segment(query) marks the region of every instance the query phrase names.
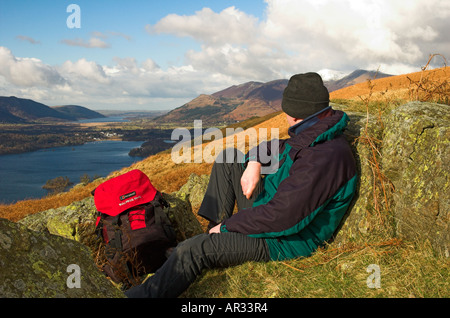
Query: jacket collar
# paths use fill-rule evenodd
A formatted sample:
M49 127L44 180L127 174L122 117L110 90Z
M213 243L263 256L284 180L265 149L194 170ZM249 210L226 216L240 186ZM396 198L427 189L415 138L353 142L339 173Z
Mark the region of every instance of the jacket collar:
M319 120L318 116L326 111L331 109L331 105L322 110L308 117L299 123L289 128L289 133L292 137L293 135L297 135L301 132L312 126L319 121Z
M301 122L289 128L288 132L291 138L286 141L294 148L301 149L309 146L313 146L319 142L332 139L337 135L341 134L345 128L349 119L347 115L343 112L338 110L334 110L329 107L307 118ZM327 110L331 110L330 115L321 119L318 118L319 115Z

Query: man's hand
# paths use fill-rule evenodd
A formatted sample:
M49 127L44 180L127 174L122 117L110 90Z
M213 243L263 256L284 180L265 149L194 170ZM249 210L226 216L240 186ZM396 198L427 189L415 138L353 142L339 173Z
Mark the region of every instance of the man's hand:
M209 230L209 234L217 233L221 233L220 228L221 224L219 224L215 226Z
M246 169L243 174L241 178L241 185L244 196L248 199L250 199L256 187L260 180L261 166L261 164L255 161L250 161L248 164Z

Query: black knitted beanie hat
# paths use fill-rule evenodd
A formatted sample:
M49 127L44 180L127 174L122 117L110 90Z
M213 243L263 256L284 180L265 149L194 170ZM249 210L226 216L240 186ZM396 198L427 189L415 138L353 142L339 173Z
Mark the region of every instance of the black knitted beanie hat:
M284 112L292 117L299 119L304 119L310 116L329 106L329 93L327 89L323 84L322 78L316 73L306 73L304 74L297 74L291 77L283 93L282 105L282 109Z

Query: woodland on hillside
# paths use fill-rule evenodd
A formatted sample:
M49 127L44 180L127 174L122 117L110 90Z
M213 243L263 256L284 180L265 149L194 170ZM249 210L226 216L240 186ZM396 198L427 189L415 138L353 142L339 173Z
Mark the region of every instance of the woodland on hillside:
M71 125L55 124L56 125L34 124L2 124L0 132L0 155L7 154L19 153L62 146L70 146L79 145L89 141L104 137L99 131L80 129Z

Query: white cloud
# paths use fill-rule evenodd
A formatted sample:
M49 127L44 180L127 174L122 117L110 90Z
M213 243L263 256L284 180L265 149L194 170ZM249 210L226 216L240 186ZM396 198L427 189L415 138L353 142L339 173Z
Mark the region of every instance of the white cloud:
M114 58L114 65L108 66L102 65L84 58L74 61L68 60L59 66L48 65L37 59L15 57L10 50L4 47L0 47L0 95L28 98L51 105L72 104L78 104L99 109L135 109L137 105L144 106L148 109L164 109L177 107L187 102L202 93L212 93L234 83L230 78L217 74L213 75L196 70L191 66L172 67L163 71L151 58L140 63L134 58Z
M64 75L65 78L70 79L71 82L75 83L77 82L88 81L92 83L109 84L110 80L106 75L102 67L95 62L89 61L83 58L75 62L70 61L66 61L59 69L60 73Z
M160 67L156 62L149 58L142 62L142 68L146 71L151 72L160 69Z
M447 33L442 23L450 17L450 12L447 8L447 14L443 14L444 9L438 7L445 6L449 9L449 5L442 5L442 1L430 0L403 1L379 0L323 0L319 2L312 0L285 0L281 1L267 0L268 4L266 26L267 35L273 39L277 38L282 39L287 43L284 47L308 58L302 64L318 68L330 68L339 69L346 66L364 68L372 64L398 64L402 63L410 66L417 65L417 70L431 52ZM322 52L319 59L314 57L310 52ZM450 53L450 48L445 52ZM438 16L437 10L441 11Z
M400 65L404 65L404 70L408 70L415 66L419 70L421 64L425 62L430 53L439 53L450 56L450 48L446 29L448 25L447 20L450 16L450 4L437 0L417 0L406 3L400 1L382 0L266 0L267 6L264 18L259 20L233 7L228 8L218 13L206 8L190 16L172 14L163 18L153 26L147 26L147 30L152 34L170 34L181 37L189 37L201 43L201 50L189 50L186 54L187 63L193 65L195 69L215 72L240 79L248 79L267 80L304 71L317 71L323 69L350 71L357 68L367 68L373 65L395 65L394 69L402 72ZM443 50L442 41L448 43L443 53L429 50Z
M94 31L90 34L94 37L98 38L107 39L111 37L120 37L128 41L132 41L132 37L126 34L120 32L114 31L101 32L99 31Z
M146 26L147 31L152 34L167 33L171 33L181 37L188 36L208 45L220 45L232 43L235 44L246 44L252 41L252 36L257 30L257 25L258 19L255 17L238 10L234 7L230 7L217 14L209 8L204 8L191 16L183 16L171 14L163 18L153 26L149 25Z
M132 37L126 34L120 32L112 31L104 32L96 31L91 32L91 36L88 41L80 38L70 39L65 39L61 40L61 43L67 45L71 46L75 46L87 48L100 48L104 49L107 48L111 48L111 45L105 41L113 37L120 37L128 41L132 41Z
M0 74L9 82L20 87L29 87L33 86L42 87L48 87L54 85L63 85L65 81L63 77L52 67L35 58L16 58L9 49L0 46Z

